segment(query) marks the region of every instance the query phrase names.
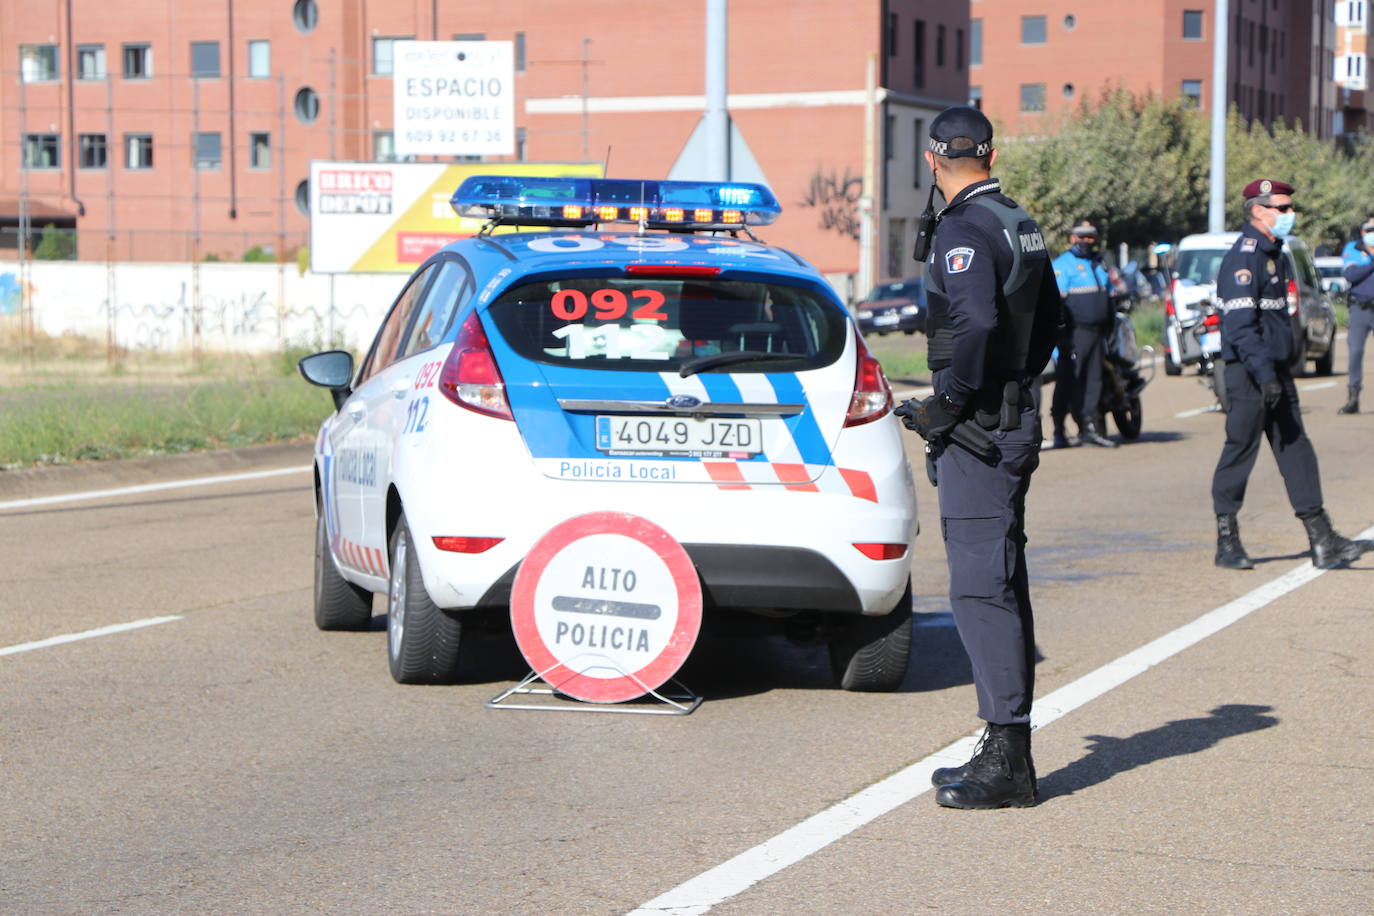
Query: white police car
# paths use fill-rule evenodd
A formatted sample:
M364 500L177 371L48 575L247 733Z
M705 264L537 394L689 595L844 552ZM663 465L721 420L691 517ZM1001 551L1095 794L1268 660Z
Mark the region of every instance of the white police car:
M300 360L304 378L331 389L338 410L322 423L315 452L317 522L314 612L322 630L366 627L373 593L387 593L390 672L401 683L454 680L465 611L507 606L517 568L539 537L564 520L593 511L624 511L656 522L684 546L700 575L707 616L743 612L827 640L836 677L848 689L889 690L900 685L909 659L911 600L908 551L915 535L915 494L886 379L832 290L814 268L789 252L756 242L746 227L771 223L780 208L768 188L747 184L480 176L467 179L452 199L459 213L491 218L484 232L441 249L417 270L389 311L357 372L347 351L325 351ZM516 225L523 231L492 235L492 224ZM638 224L624 233L602 228L617 221Z

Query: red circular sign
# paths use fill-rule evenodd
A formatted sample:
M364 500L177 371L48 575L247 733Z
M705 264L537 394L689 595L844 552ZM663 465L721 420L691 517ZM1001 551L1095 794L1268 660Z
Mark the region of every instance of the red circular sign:
M682 666L700 631L702 597L697 573L686 551L667 531L644 518L621 512L594 512L564 521L539 538L519 568L511 591L511 623L518 646L535 673L559 692L588 702L613 703L641 697L669 680Z

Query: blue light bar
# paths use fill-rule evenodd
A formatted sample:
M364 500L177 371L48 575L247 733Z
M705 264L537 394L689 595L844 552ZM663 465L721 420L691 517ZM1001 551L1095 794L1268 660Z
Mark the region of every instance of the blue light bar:
M609 222L630 222L654 228L681 229L728 229L771 224L782 210L774 194L765 186L753 183L571 178L484 175L467 177L452 197L451 205L460 216L494 219L525 225L586 225Z

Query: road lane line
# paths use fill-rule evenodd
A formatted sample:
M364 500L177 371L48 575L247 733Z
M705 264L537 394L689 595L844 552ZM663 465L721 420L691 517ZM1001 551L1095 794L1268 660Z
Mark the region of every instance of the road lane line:
M1304 391L1313 391L1337 387L1337 383L1333 381L1329 381L1327 382L1309 384L1301 387L1299 390Z
M931 789L930 776L937 767L963 764L970 758L979 736L977 732L963 738L805 820L791 828L643 904L628 916L697 916L820 850ZM1269 582L1034 701L1033 727L1041 728L1326 573L1306 561ZM1374 536L1373 525L1358 536L1363 539Z
M40 640L0 648L0 656L11 655L77 641L115 634L141 628L173 622L184 619L180 616L164 616L144 619L126 623L111 625L81 632L61 635Z
M1187 418L1213 412L1220 412L1220 405L1214 404L1204 407L1189 410L1174 414L1175 418Z
M164 490L236 482L311 471L312 465L304 465L270 470L200 478L103 490L88 491L4 502L0 502L0 511L37 506L138 494Z

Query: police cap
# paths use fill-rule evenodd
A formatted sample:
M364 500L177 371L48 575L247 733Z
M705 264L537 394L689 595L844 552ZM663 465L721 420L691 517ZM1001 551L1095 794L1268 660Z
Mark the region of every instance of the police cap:
M949 158L985 156L992 151L993 128L991 123L981 111L968 106L954 106L946 109L932 120L929 132L929 149L937 155Z
M1271 194L1278 194L1291 195L1294 190L1292 186L1284 182L1268 179L1254 180L1246 185L1242 192L1242 198L1248 199Z
M1079 237L1091 237L1096 238L1099 234L1095 226L1087 220L1081 220L1070 229L1070 234Z

